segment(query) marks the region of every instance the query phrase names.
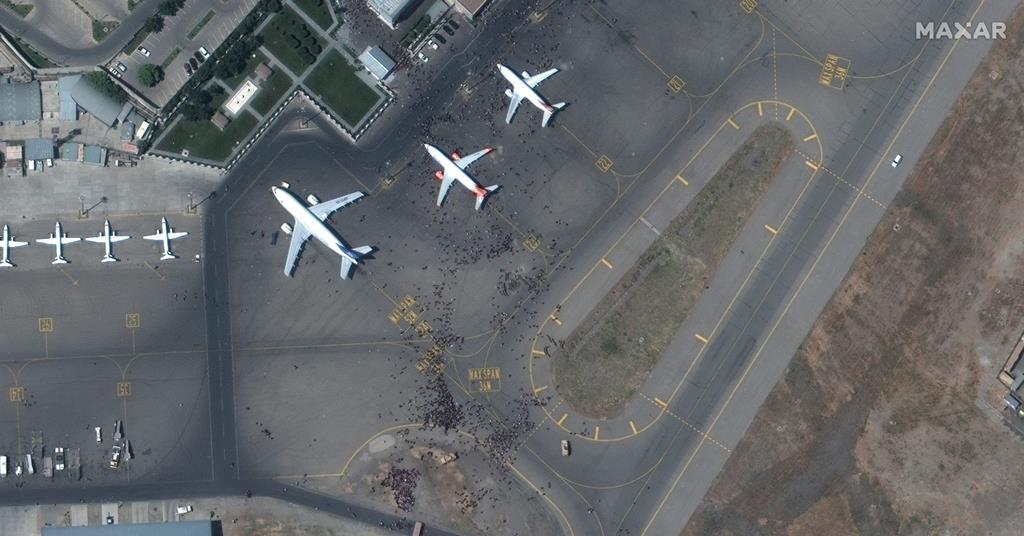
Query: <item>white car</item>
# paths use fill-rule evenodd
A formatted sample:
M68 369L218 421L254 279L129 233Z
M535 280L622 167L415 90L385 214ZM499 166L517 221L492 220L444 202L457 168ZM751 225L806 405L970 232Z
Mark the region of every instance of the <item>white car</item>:
M423 62L425 63L429 61L429 59L423 52L419 52L417 57Z
M54 449L55 459L55 470L60 471L65 470L65 451L63 447L57 447Z
M121 71L122 73L127 72L127 68L123 63L119 62L117 62L116 67L117 65L117 69Z
M435 41L431 40L429 41L428 42L428 46L434 50L438 50L439 46L438 45Z
M571 453L571 449L570 444L568 440L561 440L560 444L561 454L563 456L569 456Z
M140 46L137 51L145 57L150 57L151 53L149 50L144 47Z
M209 59L210 55L209 51L204 47L206 46L200 46L198 50L204 60Z
M893 158L891 162L891 167L895 168L901 164L903 158L901 154L896 154Z
M193 511L193 509L192 505L179 505L176 509L177 514L182 515L189 513Z
M102 428L98 426L95 428L96 442L98 443L102 443L102 433L101 435Z

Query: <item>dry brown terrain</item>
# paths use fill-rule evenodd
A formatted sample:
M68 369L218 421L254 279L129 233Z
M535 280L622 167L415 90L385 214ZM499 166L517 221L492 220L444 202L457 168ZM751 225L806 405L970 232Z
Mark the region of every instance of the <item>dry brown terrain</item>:
M864 252L816 324L784 377L769 396L748 432L685 529L683 534L1021 534L1024 518L1021 513L1024 443L1001 419L996 374L1024 326L1024 198L1024 54L1021 37L1024 14L1019 8L1008 25L1007 40L994 46L910 178L869 241Z
M605 419L619 414L643 383L678 330L757 205L793 149L793 137L780 124L768 123L757 128L721 167L688 205L666 228L566 340L565 344L550 354L558 392L578 414Z

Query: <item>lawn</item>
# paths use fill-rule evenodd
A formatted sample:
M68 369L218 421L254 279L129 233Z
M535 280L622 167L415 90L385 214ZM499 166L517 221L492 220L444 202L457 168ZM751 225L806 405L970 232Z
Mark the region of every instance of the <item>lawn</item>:
M180 48L176 47L164 60L161 65L165 70L173 62L176 57L180 54L181 50Z
M272 18L261 34L263 38L265 47L294 73L298 76L305 71L307 67L314 63L323 50L323 42L314 29L310 28L292 9L286 8Z
M21 17L24 18L31 12L34 6L30 4L19 4L15 3L10 0L3 0L3 4L16 13Z
M119 23L118 21L101 21L93 19L92 22L92 35L94 40L98 43L103 41L114 29L118 27Z
M267 114L288 89L292 85L292 81L291 77L281 70L276 70L267 80L263 82L260 89L250 102L253 108L262 114Z
M150 32L144 29L140 29L136 33L132 39L122 50L125 54L130 55L136 52L137 49L150 33Z
M242 72L224 81L226 84L234 89L237 89L245 79L252 76L256 67L259 63L267 61L267 57L257 50L248 60L245 67Z
M20 50L24 54L31 64L38 68L45 68L56 67L57 65L37 51L25 42L19 38L15 37L15 41Z
M331 50L328 55L308 76L305 81L306 85L325 104L347 123L353 127L359 124L382 98L377 92L356 76L356 69L336 50Z
M246 111L242 111L238 117L234 118L223 132L207 120L196 122L180 119L173 128L158 144L157 149L168 152L181 154L184 149L188 149L191 157L206 159L219 162L225 161L230 155L238 143L242 142L255 127L258 123L257 117Z
M333 22L330 12L330 7L327 0L294 0L294 3L319 26L325 30L329 29Z
M618 415L644 383L709 283L783 163L794 148L789 132L777 124L769 123L758 128L726 162L681 213L677 215L568 338L564 345L553 349L550 358L558 393L580 414L593 418L608 418Z

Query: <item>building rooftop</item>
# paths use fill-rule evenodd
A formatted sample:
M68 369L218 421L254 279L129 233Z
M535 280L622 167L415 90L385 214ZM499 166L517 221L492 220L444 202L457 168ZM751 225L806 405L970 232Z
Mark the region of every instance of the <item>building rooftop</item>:
M358 58L372 75L381 80L387 77L396 65L395 61L391 58L381 49L375 46L370 46Z
M60 148L60 158L63 160L74 161L78 161L81 159L82 145L76 142L65 142Z
M121 524L71 527L43 527L42 536L212 536L214 532L213 522L209 521L181 521L183 522L163 523Z
M475 16L489 0L455 0L457 5L471 18L475 17Z
M94 145L88 145L84 147L83 160L84 163L102 166L106 166L107 153L107 149L103 147Z
M72 96L72 88L81 79L81 75L75 75L58 78L58 85L59 109L59 119L62 121L73 121L78 119L78 107Z
M0 83L0 122L17 121L39 121L42 116L42 99L39 81L32 81L23 83Z
M33 138L25 140L24 150L25 160L43 160L54 157L55 153L55 146L53 140L49 138Z
M113 127L125 106L103 93L94 87L87 78L81 77L71 88L71 96L75 103L85 111L105 124L109 127Z
M409 10L420 3L423 0L367 0L367 4L387 25L393 29L400 18Z
M266 80L273 74L273 70L264 62L260 62L256 67L254 73L259 80Z

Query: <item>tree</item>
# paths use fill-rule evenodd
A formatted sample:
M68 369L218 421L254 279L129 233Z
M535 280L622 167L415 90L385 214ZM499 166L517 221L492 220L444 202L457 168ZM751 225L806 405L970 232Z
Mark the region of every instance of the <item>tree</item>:
M164 26L164 20L162 16L158 14L154 14L146 19L143 25L143 30L152 33L157 33L161 32Z
M128 99L127 93L121 87L116 84L102 71L93 71L84 75L91 85L99 91L120 103L125 103Z
M201 121L209 119L215 111L213 104L213 96L209 90L201 90L194 93L192 97L182 108L182 115L187 119L191 121ZM218 94L223 93L223 89L218 86L212 86L210 90Z
M281 10L282 6L279 0L268 0L266 3L266 9L270 12L277 12Z
M161 66L153 64L145 64L140 69L138 73L138 81L142 84L148 87L152 87L161 82L164 78L164 72Z
M174 16L184 6L185 0L163 0L159 6L158 11L161 15L168 16Z

